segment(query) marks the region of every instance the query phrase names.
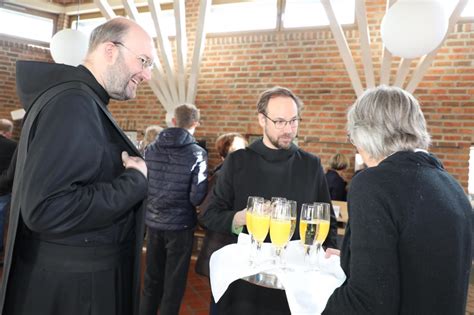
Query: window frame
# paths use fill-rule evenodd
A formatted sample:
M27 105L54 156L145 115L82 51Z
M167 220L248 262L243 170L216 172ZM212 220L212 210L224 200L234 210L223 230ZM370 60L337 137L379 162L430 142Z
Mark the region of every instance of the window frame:
M59 15L24 7L23 6L6 3L0 2L0 8L6 10L30 15L35 16L43 17L44 18L51 19L53 23L53 28L52 32L51 37L57 32L58 26L58 21ZM0 38L4 38L8 40L13 40L22 43L35 45L43 47L49 47L50 42L40 41L42 40L36 40L32 38L26 38L4 33L0 33Z

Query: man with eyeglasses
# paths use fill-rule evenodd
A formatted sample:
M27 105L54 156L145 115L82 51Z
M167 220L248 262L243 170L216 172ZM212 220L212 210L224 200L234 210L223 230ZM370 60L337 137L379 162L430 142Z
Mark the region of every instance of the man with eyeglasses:
M124 18L115 18L96 28L91 35L88 52L83 65L76 67L59 64L24 61L17 62L17 91L26 113L19 144L12 198L12 205L0 304L0 314L34 314L65 315L108 314L123 315L138 314L139 270L144 228L142 202L147 193L147 168L138 151L118 126L107 108L110 99L125 100L135 98L137 89L141 83L150 79L154 46L151 37L136 23Z
M319 158L299 148L294 142L301 119L302 102L292 91L283 87L274 87L262 93L257 103L258 120L263 132L263 137L255 141L244 150L239 150L231 154L226 158L216 185L213 190L210 203L202 218L202 224L211 230L223 233L237 235L243 230L246 223L245 210L248 196L259 196L269 199L273 197L282 197L297 201L299 209L303 203L322 202L330 202L330 197L323 169ZM231 284L218 303L219 314L290 314L287 300L283 290L259 287L241 279ZM336 247L337 222L331 210L331 219L330 232L324 244L325 247ZM295 229L293 239L299 239L299 229ZM298 210L297 227L299 220Z

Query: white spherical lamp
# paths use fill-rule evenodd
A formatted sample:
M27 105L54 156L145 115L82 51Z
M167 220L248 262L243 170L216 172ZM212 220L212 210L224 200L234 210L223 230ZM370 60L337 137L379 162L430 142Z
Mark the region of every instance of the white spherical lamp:
M69 29L63 29L55 34L52 38L50 44L50 50L53 60L57 63L63 63L68 65L75 66L81 64L86 55L88 47L88 40L87 36L83 33L77 30Z
M393 55L405 58L416 58L427 54L434 50L443 40L446 34L448 26L448 19L440 2L436 0L399 0L388 10L382 21L381 28L381 36L385 46Z

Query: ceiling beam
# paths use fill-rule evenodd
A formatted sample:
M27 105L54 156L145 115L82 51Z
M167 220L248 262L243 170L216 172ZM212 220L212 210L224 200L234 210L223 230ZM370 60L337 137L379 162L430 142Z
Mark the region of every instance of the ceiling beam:
M371 88L375 87L374 71L373 69L372 56L370 44L370 36L367 19L366 13L365 0L356 0L355 5L355 13L357 21L360 37L360 41L362 58L364 69L366 85L367 88Z
M155 27L156 35L156 43L161 53L161 57L166 75L167 81L167 89L170 94L171 103L176 105L179 103L175 77L175 72L172 49L169 40L169 36L165 33L165 29L162 24L163 19L162 17L161 8L157 0L148 0L149 4L150 13ZM165 80L165 75L159 79ZM157 62L161 62L158 59Z
M353 57L344 34L341 26L338 22L335 15L330 0L321 0L321 4L322 3L327 15L332 33L337 45L354 90L357 96L357 97L363 94L364 89L361 83L354 61Z
M387 50L383 44L383 40L382 43L382 58L380 76L380 84L383 85L389 85L390 83L391 67L392 58L392 54ZM389 9L396 1L397 0L387 0L386 7L386 13L387 13Z

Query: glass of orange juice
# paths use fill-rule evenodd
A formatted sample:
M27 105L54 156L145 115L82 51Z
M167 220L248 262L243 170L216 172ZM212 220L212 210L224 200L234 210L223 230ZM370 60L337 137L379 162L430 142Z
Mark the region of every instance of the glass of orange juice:
M271 203L271 207L272 209L270 223L270 235L271 241L276 250L277 260L279 264L283 266L284 264L282 257L282 252L285 246L288 242L290 237L291 227L291 214L290 207L288 207L288 202L285 200L277 200Z
M262 207L262 206L264 202L264 198L263 197L253 196L249 196L247 201L246 216L246 227L249 234L251 238L250 262L250 264L252 264L254 259L255 253L254 251L255 241L253 234L252 221L253 223L253 213L255 208Z

